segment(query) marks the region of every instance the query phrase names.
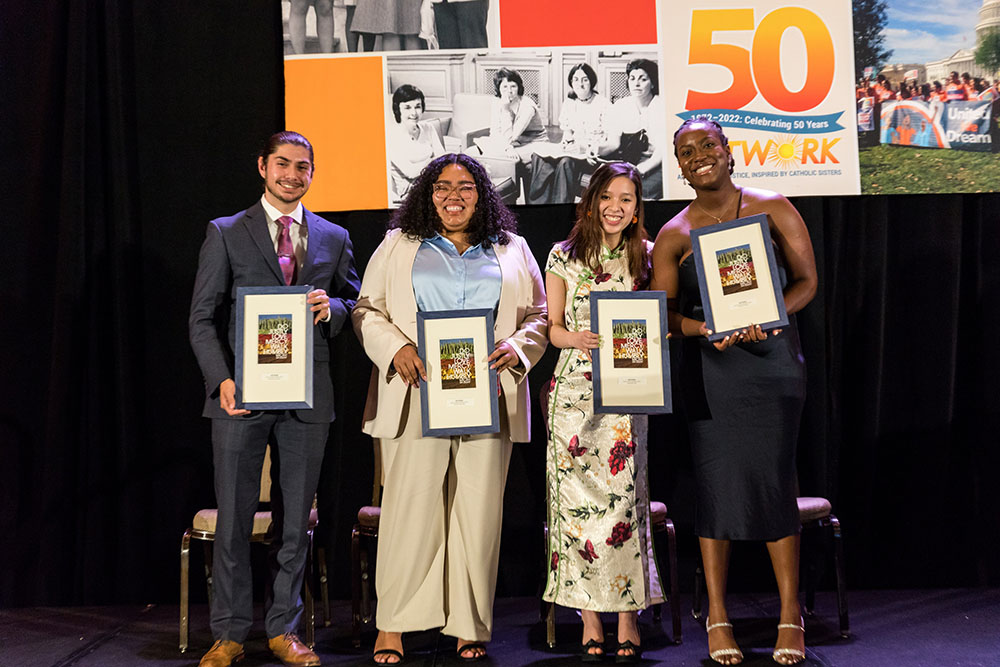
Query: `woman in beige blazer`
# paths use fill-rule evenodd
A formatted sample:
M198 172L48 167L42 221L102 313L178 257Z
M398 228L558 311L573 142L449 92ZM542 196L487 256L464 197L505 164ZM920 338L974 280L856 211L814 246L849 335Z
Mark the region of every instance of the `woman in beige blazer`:
M374 658L377 664L396 664L403 659L401 633L438 627L458 639L457 656L464 660L484 659L492 628L492 610L497 570L504 487L512 443L530 441L528 373L547 345L545 290L539 269L524 239L514 233L514 215L503 205L483 167L468 155L450 154L434 159L414 182L407 197L390 222L386 236L369 261L353 316L355 330L374 366L362 430L382 442L384 482L376 574L378 635ZM427 379L415 347L417 311L493 307L496 347L488 359L500 374L500 433L431 438L422 437L419 383Z

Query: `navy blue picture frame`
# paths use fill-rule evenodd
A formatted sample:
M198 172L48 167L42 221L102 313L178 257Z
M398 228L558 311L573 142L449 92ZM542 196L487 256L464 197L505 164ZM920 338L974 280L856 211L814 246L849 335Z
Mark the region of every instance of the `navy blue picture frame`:
M236 319L234 360L236 392L235 399L237 408L252 410L291 409L309 409L313 408L314 326L312 320L314 315L310 310L310 304L306 303L302 315L306 318L305 341L303 345L304 361L304 401L243 402L244 374L244 341L246 321L245 302L247 296L260 295L286 295L292 297L308 293L314 289L311 285L284 286L237 287L236 302ZM287 309L293 313L298 307Z
M478 426L468 426L428 428L430 402L438 399L436 395L432 395L427 381L420 381L422 431L423 437L446 437L458 435L498 433L500 430L497 370L489 368L487 385L483 390L484 394L489 396L491 423ZM484 328L487 348L486 355L492 353L495 344L494 337L494 318L492 309L470 309L417 312L418 355L427 367L427 337L425 333L425 323L431 320L454 319L467 319L480 320Z
M785 306L781 282L766 214L756 214L750 216L691 230L690 235L695 265L706 325L713 333L707 337L711 341L721 340L729 334L751 324L758 325L765 330L787 326L789 321ZM759 226L769 266L770 289L773 291L779 315L777 319L764 322L748 322L742 326L718 332L715 325L716 320L709 294L702 253L702 239L713 234L741 227L748 227ZM761 275L758 271L756 277L760 280ZM756 289L768 289L768 287L759 287Z
M663 405L636 405L630 406L616 405L604 406L604 389L599 350L592 350L592 362L593 400L594 412L600 414L657 414L672 413L672 396L669 345L667 337L668 330L667 311L667 297L664 291L590 291L591 324L592 332L603 335L599 328L599 313L602 303L611 300L655 300L658 304L658 318L662 339L659 349L659 363L661 368ZM608 343L613 336L609 331L603 342Z

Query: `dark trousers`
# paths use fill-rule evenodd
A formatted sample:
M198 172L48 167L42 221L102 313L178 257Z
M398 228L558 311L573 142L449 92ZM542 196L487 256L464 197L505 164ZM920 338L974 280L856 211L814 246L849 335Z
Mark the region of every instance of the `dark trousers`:
M268 411L246 419L212 419L213 454L218 515L214 548L211 623L213 637L243 643L252 624L253 602L249 539L259 499L261 473L266 445L271 444L273 538L269 560L272 564L271 584L265 606L265 629L269 638L296 631L303 609L300 597L308 546L308 519L317 486L330 423L304 423L287 411Z
M486 26L489 2L485 0L474 0L467 2L446 2L434 4L435 26L440 49L469 48L486 48L488 44Z

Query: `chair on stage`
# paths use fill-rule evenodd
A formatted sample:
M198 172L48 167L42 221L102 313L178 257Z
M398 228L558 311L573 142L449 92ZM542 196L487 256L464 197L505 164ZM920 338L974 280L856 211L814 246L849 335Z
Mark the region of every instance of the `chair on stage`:
M842 537L839 519L832 512L832 505L828 499L821 497L797 497L800 522L802 526L803 546L809 546L806 538L823 537L816 533L827 532L832 543L830 548L835 574L840 636L848 639L850 633ZM815 593L818 576L818 569L814 558L809 557L807 549L803 548L802 562L805 566L804 580L806 593L804 611L807 616L815 616ZM692 615L698 620L702 620L702 592L704 584L704 573L700 563L695 573Z
M353 526L351 540L352 568L352 640L355 647L360 647L362 625L368 626L373 620L372 604L373 598L372 582L374 575L372 564L372 546L377 544L380 515L380 506L382 487L382 465L380 443L379 439L373 439L374 466L372 504L359 509L357 523Z
M675 644L682 644L682 633L678 586L675 527L668 515L667 507L664 503L651 500L649 518L650 530L654 537L659 533L666 533L669 574L669 599L672 621L672 637ZM541 616L546 621L546 641L550 649L556 647L555 628L555 604L542 600ZM539 392L539 404L547 435L549 430L548 409L549 395L551 388L551 382L544 382ZM548 564L549 527L546 519L543 523L544 541L544 562ZM653 618L656 623L661 622L661 604L653 605Z
M213 548L218 513L218 509L201 509L195 516L191 526L183 533L180 554L180 629L179 648L182 653L188 649L189 629L189 561L190 539L203 541L206 580L209 602L211 604ZM315 501L308 522L309 547L307 557L303 596L305 623L305 642L311 649L315 644L315 622L313 588L313 570L314 554L313 533L319 521ZM272 513L266 510L255 512L250 542L269 545L271 541ZM325 624L330 625L330 611L325 558L321 549L318 560ZM270 470L270 449L268 445L262 469L260 492L260 503L269 503L271 483Z

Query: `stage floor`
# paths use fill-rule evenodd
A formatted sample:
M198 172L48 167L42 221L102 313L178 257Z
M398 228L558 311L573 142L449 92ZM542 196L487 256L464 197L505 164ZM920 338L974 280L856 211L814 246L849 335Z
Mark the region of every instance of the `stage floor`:
M1000 665L1000 588L914 591L852 591L849 595L852 637L846 640L839 638L834 594L819 594L816 617L807 618L807 661L802 664L845 667L979 667ZM178 606L152 605L145 607L38 608L0 610L0 664L4 667L108 667L154 665L195 665L211 643L205 604L192 607L190 647L185 655L178 652ZM494 639L489 645L490 659L478 664L516 667L578 665L576 650L580 640L580 623L572 610L558 609L556 650L545 646L545 629L538 619L538 601L527 597L497 600ZM662 623L655 626L650 611L641 616L645 665L705 666L716 664L707 657L705 632L690 615L690 596L682 595L683 643L677 646L671 642L669 611L665 606ZM745 665L774 665L769 656L776 633L777 596L731 595L730 612L736 627L736 635L746 655ZM337 600L332 609L332 626L317 628L317 650L325 665L369 665L374 631L364 633L362 649L353 649L350 639L350 602ZM406 635L406 666L457 665L454 640L431 631ZM248 639L243 667L280 664L269 654L259 621ZM613 616L606 621L606 634L613 639Z

